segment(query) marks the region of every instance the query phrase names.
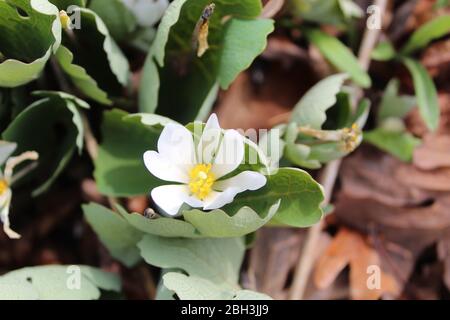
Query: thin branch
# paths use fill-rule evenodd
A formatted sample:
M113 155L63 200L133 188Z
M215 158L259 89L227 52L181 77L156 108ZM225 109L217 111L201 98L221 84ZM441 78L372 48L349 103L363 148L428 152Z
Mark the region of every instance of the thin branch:
M38 162L32 162L16 173L12 176L10 184L13 185L19 180L23 178L23 177L27 175L32 171L38 166Z
M92 131L89 121L86 116L85 113L82 113L82 118L84 130L84 139L87 151L93 162L97 159L98 153L98 143Z
M318 242L320 235L325 224L324 219L309 229L303 249L294 274L293 282L290 293L290 299L295 300L299 300L303 299L310 275L315 262L315 246ZM363 38L359 52L358 57L359 62L366 72L370 66L371 54L377 42L380 33L380 29L366 29ZM326 205L330 203L331 198L342 160L338 159L331 162L326 165L320 178L320 182L324 188L325 198L323 205ZM387 0L375 0L373 4L380 8L380 18L386 12ZM356 102L362 97L363 91L359 88L356 94Z

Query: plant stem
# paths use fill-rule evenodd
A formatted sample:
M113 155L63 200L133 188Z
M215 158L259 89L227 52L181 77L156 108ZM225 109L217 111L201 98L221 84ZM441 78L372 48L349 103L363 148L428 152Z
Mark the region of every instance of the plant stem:
M323 219L315 225L311 227L308 231L302 253L295 269L293 281L290 291L290 299L295 300L299 300L303 299L310 275L315 262L315 247L319 240L322 230L325 224ZM378 40L381 29L366 29L363 37L358 55L358 59L361 66L367 71L370 65L371 58L371 54ZM320 178L320 182L324 188L325 198L323 204L326 205L330 203L333 190L338 174L342 159L338 159L328 163L324 169ZM387 0L375 0L373 4L380 8L380 18L382 18L386 10L387 4ZM363 95L362 89L358 87L354 99L354 106Z

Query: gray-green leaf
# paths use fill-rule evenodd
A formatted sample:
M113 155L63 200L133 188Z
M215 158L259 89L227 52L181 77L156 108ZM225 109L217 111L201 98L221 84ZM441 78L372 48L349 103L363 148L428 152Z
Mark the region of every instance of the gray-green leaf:
M47 190L69 162L77 147L81 150L83 143L83 127L79 109L80 105L76 102L81 100L67 94L55 92L47 97L37 101L20 113L3 133L3 138L9 141L15 141L18 145L17 154L26 151L37 151L40 156L38 166L32 173L46 178L34 191L32 195L38 195ZM59 130L60 127L64 128L64 133ZM82 103L81 107L86 107L86 103Z
M44 67L52 52L56 50L59 46L61 41L61 26L57 7L45 0L10 0L8 1L0 1L0 33L2 37L0 44L0 51L6 60L0 63L0 86L7 87L16 87L27 83L37 78Z
M367 72L361 67L358 61L350 49L345 46L340 40L317 29L306 30L306 35L311 42L316 46L328 61L340 71L348 73L353 81L364 88L367 88L371 86L371 79Z
M222 209L229 213L236 212L240 207L247 206L258 212L264 212L277 201L281 198L281 205L273 219L277 222L297 227L304 227L309 226L319 221L322 216L322 212L320 205L324 198L322 187L306 172L302 170L293 168L280 168L276 173L267 177L267 184L262 188L255 191L243 193L237 196L233 202Z
M408 55L419 49L423 48L430 42L443 36L450 32L450 15L446 14L438 17L426 23L416 30L405 45L402 50L402 54Z
M133 227L120 215L100 205L93 203L87 205L83 205L83 209L85 217L88 222L97 234L101 241L108 249L113 257L114 257L129 267L134 266L140 259L139 249L136 246L142 237L142 233Z
M433 131L436 130L439 124L440 112L438 101L437 91L432 79L421 63L409 58L404 58L403 62L405 63L413 78L414 86L418 104L420 113L425 123L429 129Z
M101 293L99 289L114 291L118 292L121 286L119 276L102 271L98 269L86 266L71 266L51 265L49 266L29 267L10 272L0 277L0 299L18 299L23 300L28 299L51 300L89 300L98 299ZM79 277L79 288L70 286L71 277Z
M247 290L224 288L206 279L195 276L187 276L181 273L169 272L163 276L164 286L168 289L176 293L181 300L271 300L269 296L259 293Z
M101 132L103 137L99 147L97 159L95 161L95 170L94 175L100 192L106 195L115 196L125 196L140 195L148 193L151 189L161 184L161 182L150 174L144 166L143 157L144 152L148 150L155 150L158 138L162 130L160 123L153 126L144 125L141 121L139 117L128 117L128 113L118 110L113 110L104 113Z
M415 148L422 143L420 139L416 138L409 133L405 131L390 131L382 128L378 128L368 132L364 132L364 141L369 143L377 147L382 150L387 152L393 155L399 159L405 162L411 162L413 154Z
M326 111L336 103L336 96L341 89L344 82L348 77L346 74L338 74L327 77L313 86L301 99L294 108L291 118L291 122L295 122L300 126L309 126L315 129L320 129L326 120Z
M147 263L162 268L170 268L181 269L191 276L196 276L210 281L226 288L236 288L238 283L239 273L245 249L244 243L241 238L211 239L181 239L165 238L148 235L146 235L138 245L142 256Z

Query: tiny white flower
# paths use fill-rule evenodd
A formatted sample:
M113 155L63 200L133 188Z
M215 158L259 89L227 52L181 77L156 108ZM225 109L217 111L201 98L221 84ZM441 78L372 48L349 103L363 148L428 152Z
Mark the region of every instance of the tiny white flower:
M147 151L144 155L144 162L148 170L156 177L162 180L179 183L156 187L151 192L151 197L158 207L169 215L173 216L177 215L181 207L185 203L194 208L203 208L203 210L213 210L232 202L236 195L247 190L257 190L266 184L266 177L258 172L250 171L244 171L231 177L232 173L242 163L245 152L245 139L235 130L221 130L216 114L212 114L208 120L199 139L194 139L194 135L184 126L172 123L167 124L160 135L157 147L159 151Z
M5 169L3 173L0 169L0 219L3 224L3 229L7 236L12 239L19 239L21 236L10 228L9 212L11 203L12 195L12 191L10 187L12 182L13 174L13 170L15 166L22 162L26 160L37 160L39 155L35 152L26 152L16 157L10 157L6 162Z

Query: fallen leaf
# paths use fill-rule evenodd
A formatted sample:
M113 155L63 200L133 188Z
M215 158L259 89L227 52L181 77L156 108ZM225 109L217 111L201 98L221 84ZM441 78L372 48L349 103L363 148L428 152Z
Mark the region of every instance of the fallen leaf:
M295 266L299 258L301 244L304 237L304 232L300 232L292 228L266 228L259 231L257 235L257 239L250 253L248 267L244 279L244 287L248 289L265 293L276 299L287 299L287 294L286 288L289 273ZM282 265L279 261L283 261Z
M450 94L446 93L438 93L438 101L440 108L440 119L439 126L435 133L438 134L443 134L450 135ZM414 108L408 115L405 120L406 120L406 125L408 129L412 134L419 137L423 137L429 132L420 115L418 111L418 108Z
M450 136L446 135L426 134L423 139L422 145L415 149L413 157L413 163L417 168L425 170L431 170L440 168L445 167L450 167Z
M342 192L357 198L370 198L386 205L395 207L419 205L430 198L428 193L416 187L411 186L396 178L395 174L399 167L408 166L391 156L366 147L362 147L352 156L346 159L341 169L342 187Z
M427 69L433 77L438 77L440 74L445 75L448 77L450 69L450 39L447 39L430 44L425 50L422 55L421 60L422 63Z
M440 240L437 247L439 260L440 259L442 262L444 267L443 278L444 282L448 289L450 289L450 233L448 233L447 235Z
M421 170L414 167L408 167L404 166L397 169L396 176L397 180L402 182L406 185L408 185L411 187L415 187L427 190L438 191L450 191L450 167L425 171L426 170Z
M331 285L335 280L340 272L348 265L350 269L350 295L353 300L376 300L386 295L390 295L394 297L400 295L401 288L394 277L382 269L381 260L376 250L369 245L361 234L342 228L338 233L326 250L317 263L315 268L314 281L318 288L323 289ZM374 283L374 287L369 284L371 277L370 268L374 266L378 267L380 279L379 283Z

